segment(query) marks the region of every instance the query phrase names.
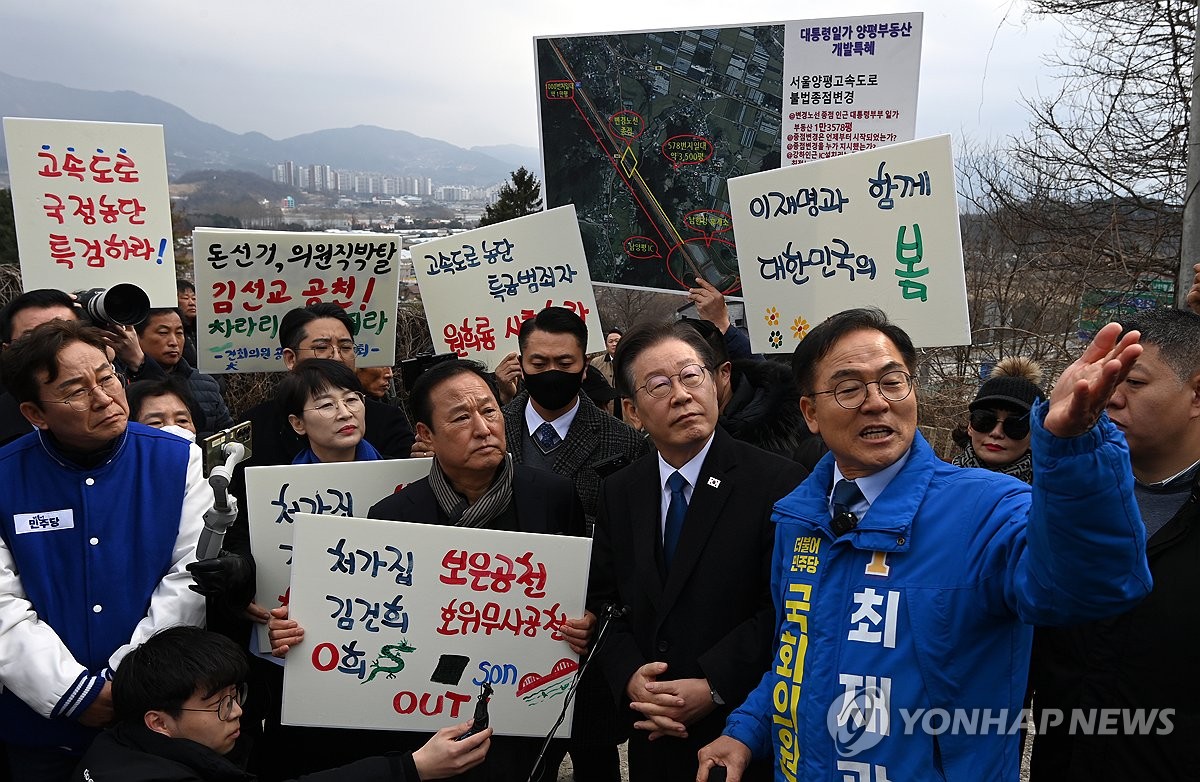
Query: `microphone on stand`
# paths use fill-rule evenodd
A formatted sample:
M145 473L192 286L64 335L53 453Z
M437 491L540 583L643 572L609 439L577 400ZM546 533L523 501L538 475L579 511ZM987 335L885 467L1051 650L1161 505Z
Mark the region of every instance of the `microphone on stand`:
M198 561L217 557L221 550L226 532L237 517L237 500L228 491L235 466L250 456L248 445L238 438L237 426L223 431L205 441L206 449L215 449L225 460L212 469L208 481L213 490L214 498L213 506L203 515L204 527L198 540L196 553Z
M582 664L576 671L572 681L566 692L561 710L556 721L545 738L538 755L530 771L527 782L538 782L546 771L542 766L545 755L555 734L565 719L567 711L572 701L584 673L602 645L613 621L625 617L630 611L630 606L613 603L604 603L599 619L600 624L592 645Z

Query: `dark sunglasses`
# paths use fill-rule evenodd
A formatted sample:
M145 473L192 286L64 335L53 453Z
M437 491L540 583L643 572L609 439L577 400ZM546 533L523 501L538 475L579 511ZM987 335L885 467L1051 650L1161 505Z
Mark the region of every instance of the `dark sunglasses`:
M1009 439L1018 440L1025 438L1030 432L1029 413L1018 417L1011 414L1001 422L1003 432ZM994 429L999 419L995 411L984 409L978 409L970 412L970 426L977 432L983 434L990 432Z

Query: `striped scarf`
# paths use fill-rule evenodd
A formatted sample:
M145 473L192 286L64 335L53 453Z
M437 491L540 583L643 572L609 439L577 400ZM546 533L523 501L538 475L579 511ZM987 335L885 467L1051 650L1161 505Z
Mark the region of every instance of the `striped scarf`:
M436 458L433 461L429 477L429 482L439 507L455 526L480 528L502 514L512 500L513 463L511 454L506 453L504 462L488 490L473 505L453 488Z
M1013 476L1027 483L1032 485L1033 475L1032 454L1031 450L1027 450L1020 458L1009 464L998 467L992 467L980 462L973 449L972 444L968 441L963 452L956 456L953 460L953 464L962 467L973 467L992 470Z

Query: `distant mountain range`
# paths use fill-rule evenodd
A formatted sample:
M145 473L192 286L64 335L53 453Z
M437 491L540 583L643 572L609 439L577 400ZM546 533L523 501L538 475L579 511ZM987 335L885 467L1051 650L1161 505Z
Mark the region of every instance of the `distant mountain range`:
M437 184L489 186L507 179L511 170L523 165L541 175L537 149L510 145L464 148L440 140L418 136L409 132L362 125L350 128L328 129L276 141L258 132L238 134L199 120L170 103L129 91L106 92L75 89L52 83L19 78L0 72L0 116L28 117L160 124L164 125L168 168L171 179L189 171L208 169L232 169L248 171L269 179L275 165L289 159L301 166L326 163L334 168L433 178ZM0 170L7 172L7 159L0 145Z

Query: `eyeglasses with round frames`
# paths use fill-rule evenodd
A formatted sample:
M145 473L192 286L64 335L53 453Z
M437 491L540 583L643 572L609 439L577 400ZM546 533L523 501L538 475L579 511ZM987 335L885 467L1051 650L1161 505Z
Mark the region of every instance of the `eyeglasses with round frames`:
M40 402L65 404L78 412L85 412L91 407L94 393L98 389L103 391L106 396L113 398L123 384L121 378L109 367L111 373L99 379L97 385L87 388L79 388L69 394L63 399L52 400L42 399Z
M246 702L248 688L244 682L236 686L235 691L222 697L215 708L188 708L180 707L180 711L202 712L215 713L221 721L230 721L234 704L241 706Z
M681 385L686 388L697 388L703 384L708 368L699 364L692 364L684 367L677 373L669 375L655 375L650 377L645 384L635 389L635 393L644 389L649 396L660 399L668 396L671 391L673 379L678 378Z
M1001 423L1003 434L1011 440L1022 440L1030 433L1030 422L1029 413L1019 416L1009 413L1005 419L1000 419L996 412L988 409L978 409L970 412L969 422L972 429L976 432L982 434L987 434L993 431L997 423Z
M342 356L354 355L356 350L356 343L352 340L341 340L335 343L321 341L313 343L311 346L298 348L298 350L305 351L312 351L315 358L333 358L335 355Z
M339 406L344 407L350 414L356 414L365 407L365 397L361 392L351 391L348 395L339 400L330 399L312 407L302 409L314 411L325 418L330 419L336 417Z
M848 379L840 382L831 390L812 392L809 396L832 395L837 404L846 410L857 410L866 401L869 385L875 385L884 399L890 402L898 402L907 398L911 393L913 386L912 376L901 370L894 370L883 374L877 381L866 382L856 379Z

